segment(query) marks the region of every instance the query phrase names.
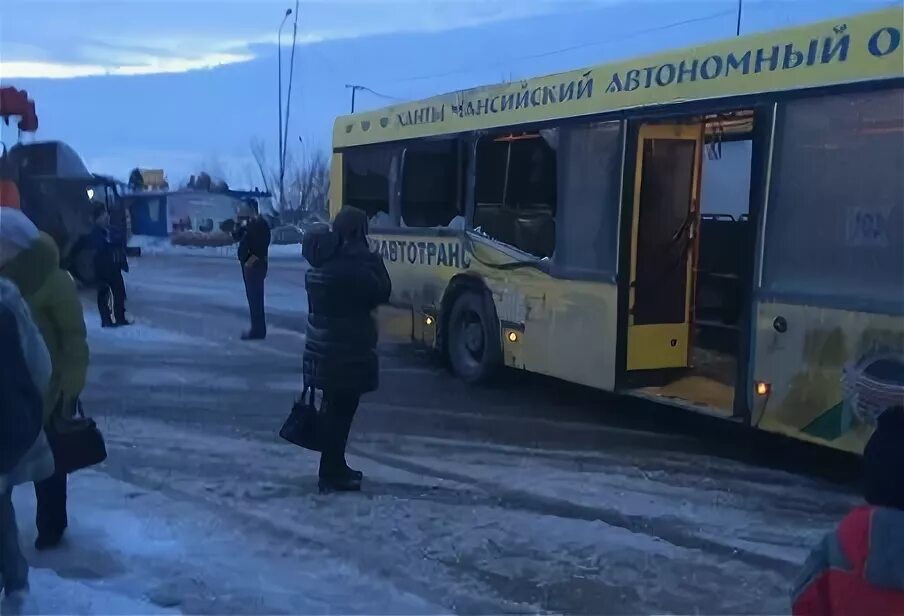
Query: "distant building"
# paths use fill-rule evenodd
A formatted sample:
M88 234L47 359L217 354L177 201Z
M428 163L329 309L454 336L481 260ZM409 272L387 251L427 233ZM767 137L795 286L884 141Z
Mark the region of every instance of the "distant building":
M244 201L249 198L257 199L262 213L267 213L272 196L268 193L244 191L211 192L185 189L175 191L156 191L152 190L128 194L123 197L130 213L133 234L163 237L182 232L191 231L206 233L222 231L224 223L234 219Z
M145 189L152 190L166 190L168 186L163 169L139 169Z

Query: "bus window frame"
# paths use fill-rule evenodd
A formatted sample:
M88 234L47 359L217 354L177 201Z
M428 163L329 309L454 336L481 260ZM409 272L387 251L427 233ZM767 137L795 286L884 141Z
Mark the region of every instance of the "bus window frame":
M472 153L469 172L473 184L469 186L468 194L472 202L469 216L466 220L466 231L477 233L474 226L474 219L477 212L476 185L477 151L481 139L489 137L498 137L507 133L531 133L535 132L539 135L539 130L559 130L562 125L560 121L535 124L535 129L522 129L522 127L505 128L475 131L473 134ZM542 262L544 271L551 272L554 254L547 257L541 257L526 251L519 247L502 241L483 233L479 233L489 241L495 242L501 247L515 250L520 258L524 258L526 262ZM501 207L505 208L511 161L511 142L509 148L506 163L506 172ZM556 201L558 204L558 169L556 175ZM558 168L558 152L553 148L555 160ZM509 209L517 212L521 208L513 206ZM558 230L554 239L558 240ZM558 215L553 215L554 221Z
M470 192L466 189L464 197L465 201L462 213L466 220L465 230L446 227L401 227L401 202L406 152L413 145L423 140L406 140L397 142L387 142L383 145L397 149L399 159L399 171L395 183L395 190L391 190L390 213L396 226L371 227L369 232L376 235L387 234L432 237L460 237L467 231L471 230L468 212ZM466 146L470 141L471 133L457 133L441 137L441 140L454 140ZM334 149L334 153L341 153L345 154L356 149L354 146L350 148ZM468 167L473 164L472 160L468 162ZM472 181L469 176L466 181Z
M463 143L465 141L460 134L420 140L407 141L401 149L402 153L402 161L400 165L397 182L396 198L398 211L398 229L405 231L412 231L451 230L460 233L461 230L451 229L447 226L443 227L404 226L403 205L405 174L405 166L408 150L420 143L439 142L452 142L454 146L456 165L455 170L456 178L455 199L458 215L464 217L467 221L465 206L463 202L462 185L464 169L462 169Z
M396 228L401 227L401 201L402 179L404 171L407 148L403 147L397 150L393 155L390 165L389 190L389 215L392 221L392 226L383 228Z
M569 128L576 126L619 122L619 157L618 191L614 233L615 237L614 256L614 266L611 271L595 270L559 265L554 256L549 260L553 263L549 271L556 279L595 282L601 282L611 284L618 284L619 274L622 262L621 253L622 235L621 231L624 215L625 172L627 161L628 122L624 117L616 120L585 121L575 125L557 126L556 128ZM562 173L567 161L559 160L558 174ZM557 219L557 245L559 240L559 223ZM557 191L561 184L561 175L557 179ZM560 208L564 207L565 203L559 203Z
M477 131L470 134L465 141L469 154L467 162L465 193L465 207L466 231L473 231L476 212L476 171L477 151L479 140L485 131Z

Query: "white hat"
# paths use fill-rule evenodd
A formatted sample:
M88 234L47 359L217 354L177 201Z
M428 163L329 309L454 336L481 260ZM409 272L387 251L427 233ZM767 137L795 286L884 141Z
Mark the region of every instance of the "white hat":
M0 208L0 267L13 259L21 252L29 247L39 236L39 231L29 218L19 210L8 208Z

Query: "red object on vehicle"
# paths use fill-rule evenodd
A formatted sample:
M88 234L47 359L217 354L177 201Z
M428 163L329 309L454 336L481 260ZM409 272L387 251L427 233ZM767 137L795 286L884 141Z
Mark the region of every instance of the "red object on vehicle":
M13 209L20 209L21 207L19 191L16 185L12 180L0 178L0 208L7 207Z
M38 118L36 113L34 101L28 98L27 91L23 90L19 90L10 86L0 87L0 116L8 125L10 117L15 116L19 117L18 127L20 131L29 132L35 132L38 127Z

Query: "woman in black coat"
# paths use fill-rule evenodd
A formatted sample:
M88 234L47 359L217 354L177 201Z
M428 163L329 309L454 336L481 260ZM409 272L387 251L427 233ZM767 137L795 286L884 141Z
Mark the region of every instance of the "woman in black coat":
M303 251L312 268L305 274L309 306L306 343L303 362L304 386L323 390L321 429L321 458L319 472L320 491L358 491L364 474L348 467L345 457L345 450L350 428L362 394L376 390L378 386L377 329L373 311L380 305L388 302L391 291L390 278L381 257L370 251L367 242L367 217L363 211L352 207L343 207L335 218L332 231L309 231L304 238Z

